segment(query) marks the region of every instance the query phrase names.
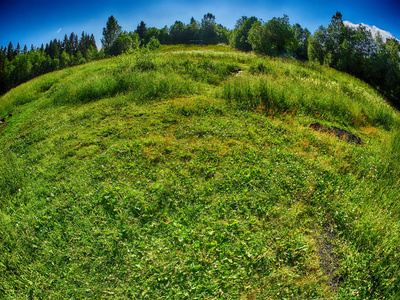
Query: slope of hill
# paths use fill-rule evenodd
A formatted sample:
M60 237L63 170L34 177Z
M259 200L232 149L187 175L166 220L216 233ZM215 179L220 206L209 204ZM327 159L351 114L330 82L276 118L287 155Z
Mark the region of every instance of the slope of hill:
M133 299L395 299L400 297L400 265L399 195L400 116L373 89L353 77L319 65L262 57L235 51L223 46L205 47L174 46L154 53L138 53L95 62L42 76L16 88L0 98L0 117L5 119L0 129L0 298ZM354 135L363 143L353 143L334 134L333 127Z

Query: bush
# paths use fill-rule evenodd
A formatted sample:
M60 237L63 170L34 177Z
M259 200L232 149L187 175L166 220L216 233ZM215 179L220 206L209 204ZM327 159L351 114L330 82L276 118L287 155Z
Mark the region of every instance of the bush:
M158 39L153 36L150 40L148 44L147 43L147 48L150 50L154 50L159 49L161 45Z

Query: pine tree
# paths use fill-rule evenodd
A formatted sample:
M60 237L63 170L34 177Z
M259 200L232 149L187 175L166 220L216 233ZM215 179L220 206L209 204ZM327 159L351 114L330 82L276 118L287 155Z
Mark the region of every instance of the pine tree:
M88 37L89 36L85 35L84 30L81 35L81 39L79 41L79 52L80 50L82 54L85 58L86 56L86 52L88 45Z
M76 35L74 36L73 47L75 52L73 53L77 53L79 50L79 42L78 35Z
M50 41L49 50L48 54L49 54L52 59L57 59L59 58L59 54L58 43L57 39L52 40L54 41Z
M20 54L21 52L21 47L19 42L18 41L16 51L16 55Z
M15 52L14 47L12 43L13 42L10 42L7 50L7 58L10 62L11 61L13 60L15 56Z
M103 28L103 37L101 40L103 48L106 52L108 51L116 39L118 38L122 31L122 28L118 23L114 16L110 16L107 22L106 27Z
M75 55L77 53L79 46L78 38L77 35L76 36L74 32L72 32L69 38L70 54L74 54Z
M199 41L199 25L197 21L192 17L191 16L190 24L185 28L186 32L187 39L187 43L191 44L194 43L198 43Z
M89 40L89 45L92 45L96 50L97 48L96 41L94 36L92 33Z
M71 49L69 39L67 35L68 34L65 34L64 39L62 45L62 50L69 54L71 51Z
M47 42L44 50L44 52L48 55L50 55L50 49L52 45L53 42L51 40L49 45Z
M7 66L6 68L7 62L6 63L7 60L5 50L2 45L0 52L0 95L1 95L7 91L8 80L7 75Z
M139 25L138 25L136 30L135 31L137 34L138 32L139 37L142 41L146 38L145 37L147 30L147 25L143 22L145 21L141 21Z
M185 33L184 28L185 30L185 24L180 21L175 21L175 23L174 25L170 27L169 33L170 37L170 42L173 44L181 44L185 43L185 39L184 35Z

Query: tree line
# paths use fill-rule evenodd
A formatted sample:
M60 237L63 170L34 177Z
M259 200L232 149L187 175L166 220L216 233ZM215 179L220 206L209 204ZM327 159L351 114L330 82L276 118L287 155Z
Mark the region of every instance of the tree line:
M269 56L282 56L304 61L311 61L328 66L353 75L365 81L376 88L396 106L400 108L400 42L395 39L384 40L380 35L375 37L363 26L354 29L344 25L341 13L337 12L332 18L328 27L320 26L313 35L308 29L298 24L291 25L288 16L278 17L265 22L255 17L242 17L237 20L235 27L231 30L217 23L214 15L210 13L204 15L203 19L199 22L192 18L188 24L177 20L172 26L160 28L148 27L142 20L134 31L123 31L114 16L110 16L103 30L100 50L97 46L94 36L83 32L80 37L73 33L61 40L55 39L39 48L32 47L29 51L26 45L22 50L19 44L14 48L11 42L8 46L0 48L0 94L30 79L45 73L94 60L117 55L143 48L154 50L162 44L193 44L206 45L224 43L242 51L250 51Z
M31 79L46 73L72 66L85 63L97 59L105 57L104 53L98 51L94 35L90 35L83 32L80 37L72 32L69 36L65 34L63 41L55 39L44 45L42 44L40 48L36 48L32 45L29 51L26 44L22 51L19 42L15 49L11 41L7 47L0 47L0 95L14 87Z
M331 67L350 74L363 80L377 89L393 104L400 109L400 42L395 39L388 39L384 41L380 35L373 37L370 31L361 25L356 29L345 26L343 22L341 12L336 12L327 28L320 26L313 35L298 24L290 25L288 17L276 18L263 22L254 17L249 18L243 17L238 20L235 28L230 35L230 43L233 47L245 51L254 51L260 54L275 56L286 56L293 57L299 60L307 60Z
M135 30L130 32L123 31L117 20L112 16L109 18L105 28L103 28L102 49L104 49L106 55L118 55L128 51L137 49L140 47L147 47L152 49L156 48L161 44L195 44L206 45L222 43L227 44L230 31L220 24L216 24L216 18L213 14L209 13L204 15L203 19L199 22L192 17L189 24L185 24L180 21L176 21L172 26L159 29L152 27L148 28L144 21L140 22Z

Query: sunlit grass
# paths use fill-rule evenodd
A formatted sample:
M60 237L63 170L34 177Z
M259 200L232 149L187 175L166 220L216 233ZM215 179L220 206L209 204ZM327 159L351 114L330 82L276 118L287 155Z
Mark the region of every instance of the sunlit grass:
M253 109L261 107L268 111L279 113L286 113L305 114L315 118L322 117L326 120L357 127L371 125L382 126L389 130L395 126L399 126L399 120L395 116L393 109L388 106L378 94L364 84L349 76L331 69L324 68L320 66L316 69L310 69L309 65L267 58L263 60L259 60L249 65L247 72L224 85L221 96L233 105L247 109Z
M223 46L167 46L156 52L137 53L94 62L37 78L11 91L0 99L0 117L6 116L7 123L0 128L0 233L0 298L11 299L39 298L198 299L214 298L231 299L394 299L399 296L399 180L399 115L369 86L351 77L325 67L240 53ZM316 122L347 129L363 139L363 146L348 143L326 132L313 131L308 125Z

